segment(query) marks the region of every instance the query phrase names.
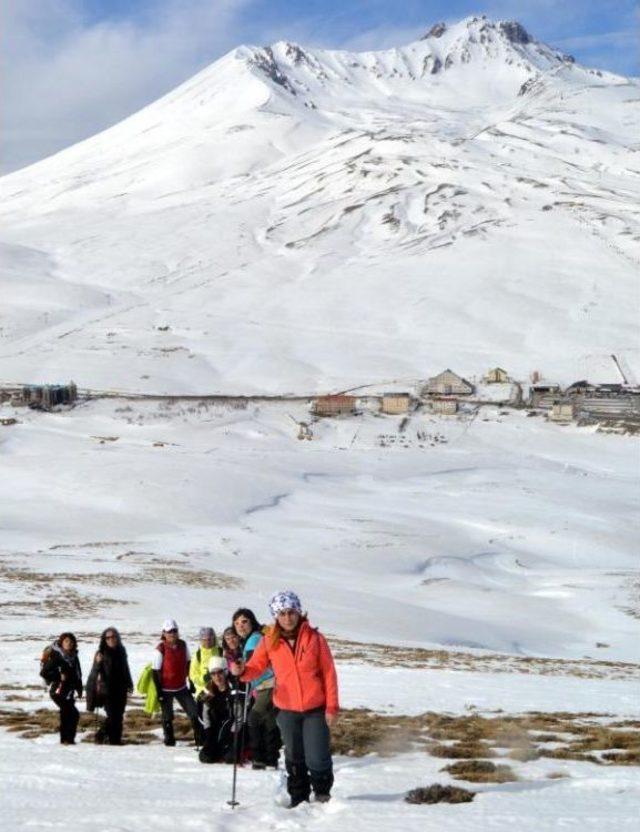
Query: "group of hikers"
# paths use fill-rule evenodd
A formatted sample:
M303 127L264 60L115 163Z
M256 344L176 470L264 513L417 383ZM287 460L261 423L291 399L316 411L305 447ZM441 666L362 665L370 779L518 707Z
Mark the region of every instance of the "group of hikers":
M291 807L309 800L312 789L317 802L328 802L333 782L330 729L339 709L337 677L333 658L325 638L309 623L298 596L290 590L275 594L268 605L274 620L270 626L261 625L250 608L239 608L219 640L212 626L200 627L200 644L192 656L174 618L165 619L152 659L138 679L138 690L146 695L146 709L151 712L160 707L165 746L174 746L174 699L190 720L201 763L227 762L236 764L250 761L254 769L277 768L281 745L283 749ZM95 736L95 742L121 746L126 699L134 688L125 648L117 629L109 626L102 634L86 684L86 702L89 712L103 706L106 717ZM80 716L74 701L84 693L76 636L65 631L42 656L41 675L49 685L50 696L60 710L60 742L73 745Z

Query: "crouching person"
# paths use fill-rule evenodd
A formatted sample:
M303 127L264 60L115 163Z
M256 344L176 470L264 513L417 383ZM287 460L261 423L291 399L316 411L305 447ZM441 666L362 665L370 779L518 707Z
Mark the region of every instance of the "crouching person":
M233 741L234 703L232 693L227 674L226 659L215 656L208 661L208 672L205 676L205 686L201 701L203 706L204 740L199 756L200 761L204 763L233 762Z
M284 742L287 785L292 807L309 800L312 788L317 802L328 802L333 781L333 770L330 746L330 727L339 710L337 677L330 649L325 639L316 629L311 627L295 593L289 591L275 594L270 603L270 610L275 620L274 625L268 629L249 660L236 662L231 669L245 683L257 678L271 665L275 676L274 705L278 710L277 721Z
M175 739L173 725L174 712L173 701L177 701L190 720L193 728L196 745L200 745L202 740L202 726L198 718L196 703L188 687L188 678L190 655L187 644L179 638L178 625L172 618L164 621L161 641L156 647L152 664L154 681L162 711L164 742L165 746L175 746Z

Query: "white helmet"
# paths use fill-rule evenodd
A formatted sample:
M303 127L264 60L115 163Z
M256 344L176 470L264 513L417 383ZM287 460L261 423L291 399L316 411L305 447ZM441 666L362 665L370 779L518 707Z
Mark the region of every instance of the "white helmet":
M214 656L209 659L208 665L208 669L209 673L221 670L226 671L227 667L226 660L222 657L218 656Z

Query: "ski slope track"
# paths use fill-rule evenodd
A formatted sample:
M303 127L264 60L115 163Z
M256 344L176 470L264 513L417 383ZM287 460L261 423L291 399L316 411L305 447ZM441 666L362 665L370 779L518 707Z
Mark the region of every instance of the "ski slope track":
M363 54L307 49L284 41L267 48L239 47L151 106L105 132L0 181L3 304L0 313L0 359L6 381L31 381L73 377L93 387L166 392L276 393L339 390L381 379L422 378L449 365L470 376L498 363L524 379L533 368L563 380L618 380L601 358L614 352L638 367L637 321L640 225L640 88L637 81L586 68L533 39L519 24L471 18L450 27L436 26L421 40L398 49Z
M416 43L382 52L354 53L310 49L284 41L265 48L242 46L121 124L0 181L0 382L76 381L80 388L176 396L172 399L103 398L48 412L0 405L0 827L8 829L247 831L264 830L502 832L629 832L637 826L640 766L612 762L638 733L640 614L638 438L550 420L497 402L444 418L419 409L405 418L364 410L358 417L312 420L305 395L351 389L410 389L447 367L474 379L496 364L524 383L533 369L560 383L618 381L611 354L629 376L640 376L638 317L640 258L640 86L637 80L589 68L535 40L518 23L470 18L453 25L438 24ZM202 624L222 630L235 607L249 605L265 621L272 592L294 588L335 650L343 706L393 715L481 715L504 720L533 711L624 731L627 745L587 748L586 758L517 755L508 726L494 752L515 770L513 782L469 784L442 770L447 761L407 738L387 757L384 742L362 757L338 754L332 802L284 809L282 773L239 771L239 810L228 809L231 771L225 766L202 766L192 747L149 745L61 747L52 733L24 737L7 730L7 712L48 706L36 672L41 648L63 629L77 633L85 678L103 627L120 628L135 676L149 660L163 618L174 616L192 647ZM439 782L477 790L472 804L422 806L403 802L406 790ZM535 745L561 751L569 736L558 728ZM286 396L291 400L213 401L212 395ZM298 440L300 422L310 426L311 441Z

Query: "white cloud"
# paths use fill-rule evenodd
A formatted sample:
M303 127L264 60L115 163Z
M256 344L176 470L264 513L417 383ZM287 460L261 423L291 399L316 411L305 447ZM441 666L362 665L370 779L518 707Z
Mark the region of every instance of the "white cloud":
M254 0L161 0L142 24L130 19L88 22L83 15L82 0L4 0L2 11L2 96L3 144L1 161L3 170L8 171L43 157L115 123L156 98L241 41L240 24L241 14Z

